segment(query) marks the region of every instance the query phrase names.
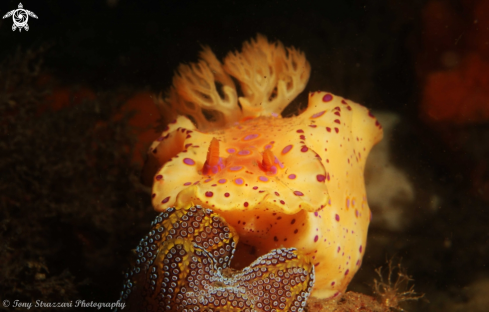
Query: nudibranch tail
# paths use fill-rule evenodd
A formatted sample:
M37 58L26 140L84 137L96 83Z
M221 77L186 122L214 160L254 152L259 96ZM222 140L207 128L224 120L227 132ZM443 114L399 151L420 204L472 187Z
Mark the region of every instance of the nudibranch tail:
M238 273L228 268L234 254L238 238L234 229L221 217L211 210L196 205L179 208L171 207L157 216L148 235L142 239L136 250L137 254L136 265L125 276L124 288L121 294L121 301L126 302L130 311L282 311L303 311L314 284L315 273L312 261L294 248L283 248L274 250L259 258L248 267Z

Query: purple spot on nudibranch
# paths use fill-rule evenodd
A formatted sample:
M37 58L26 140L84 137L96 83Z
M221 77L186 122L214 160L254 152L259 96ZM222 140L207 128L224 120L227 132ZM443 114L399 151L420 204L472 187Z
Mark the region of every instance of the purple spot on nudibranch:
M184 186L188 186L192 184L192 182L188 182L184 183Z
M316 235L314 239L314 242L317 242L318 240L318 235Z
M260 135L258 134L251 134L246 136L242 139L245 141L251 140L256 138Z
M345 274L345 276L348 275L349 271L349 270L348 268L345 272L344 276Z
M272 145L268 144L266 146L265 144L265 149L271 149L272 147Z
M192 159L188 158L184 158L183 161L185 164L190 165L195 165L195 161Z
M291 145L287 145L287 146L283 148L282 152L281 152L283 155L287 153L291 150L293 146Z
M211 181L212 179L213 178L209 178L203 181L205 182L203 183L207 183Z
M307 152L308 151L308 147L306 146L302 146L301 151L302 152Z
M363 249L363 247L364 246L360 245L359 250L360 253L362 253Z
M304 194L302 192L298 191L294 191L294 195L299 196L304 196Z
M161 175L156 175L155 179L158 181L162 179L164 177Z
M208 190L205 194L206 197L212 197L213 196L213 192L209 191Z
M305 132L301 129L300 129L295 132L299 133L303 133Z
M334 97L330 94L326 94L325 96L324 94L322 101L325 102L330 102L333 98Z
M310 117L311 119L320 117L327 111L322 111L314 114Z
M229 197L230 195L230 194L226 192L224 195L225 197Z
M248 202L244 202L244 207L248 207L249 205L249 203Z
M325 175L319 174L318 173L317 177L316 177L318 182L324 182L326 178Z
M238 152L238 155L244 156L245 155L249 155L251 152L248 150L242 150Z
M295 174L291 174L287 177L290 179L295 179L296 177L296 175Z
M233 148L229 148L228 147L227 152L231 154L236 152L237 151Z
M281 169L282 168L283 170L284 166L281 162L280 162L276 156L274 158L274 163L279 165Z
M340 217L337 213L335 216L335 220L339 222L340 221Z
M331 281L331 286L334 286L335 285L335 281L333 281L332 283Z
M170 196L169 196L165 198L164 198L161 203L163 204L167 203L170 199Z
M259 179L259 180L263 182L267 182L270 180L268 178L264 176L260 176Z
M226 179L220 179L219 178L218 183L223 184L226 182Z
M235 178L235 183L239 185L242 185L244 182L245 181L241 178L237 178L236 180Z
M244 167L242 166L232 166L228 169L231 171L238 171L242 169Z

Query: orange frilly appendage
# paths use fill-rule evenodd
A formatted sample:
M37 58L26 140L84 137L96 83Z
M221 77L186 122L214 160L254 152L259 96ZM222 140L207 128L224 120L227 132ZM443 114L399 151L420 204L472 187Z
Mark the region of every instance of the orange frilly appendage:
M270 43L265 36L258 34L256 38L244 43L241 52L231 52L224 58L224 65L219 61L209 47L205 47L201 53L199 62L188 65L184 64L180 65L173 79L173 87L157 103L162 111L172 111L184 116L191 116L192 120L200 130L221 129L240 121L261 116L269 116L274 113L278 114L304 89L308 81L310 73L310 66L305 57L304 53L294 48L285 48L280 42ZM233 78L238 82L244 96L239 98Z

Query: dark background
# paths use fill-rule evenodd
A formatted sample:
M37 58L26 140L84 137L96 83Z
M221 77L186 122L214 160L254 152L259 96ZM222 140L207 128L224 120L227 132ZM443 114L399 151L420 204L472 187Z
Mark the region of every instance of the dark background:
M17 32L8 31L12 23L10 19L2 20L2 34L1 55L8 53L20 46L24 48L49 44L53 45L46 57L47 64L66 83L72 82L88 84L96 88L113 88L122 84L128 84L151 88L160 91L170 84L173 71L180 62L197 61L197 53L203 44L211 46L218 57L223 57L228 51L239 49L243 41L261 32L272 40L281 40L286 46L293 45L304 50L312 66L310 89L327 89L372 106L390 107L400 109L413 94L412 63L407 40L417 25L420 4L413 1L407 6L394 1L302 1L120 1L112 7L105 1L32 1L23 3L25 9L29 9L38 15L39 19L29 18L30 31ZM1 13L17 7L18 1L3 1Z

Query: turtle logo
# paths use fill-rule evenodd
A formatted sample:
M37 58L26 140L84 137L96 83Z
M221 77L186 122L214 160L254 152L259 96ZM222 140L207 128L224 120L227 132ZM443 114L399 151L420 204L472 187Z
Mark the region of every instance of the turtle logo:
M27 32L29 29L29 27L27 23L28 19L29 15L30 16L37 19L37 15L33 13L34 12L28 10L24 10L23 7L22 3L19 3L18 8L9 12L3 16L3 19L7 18L11 16L13 17L13 21L12 30L14 31L18 28L20 33L23 27Z

